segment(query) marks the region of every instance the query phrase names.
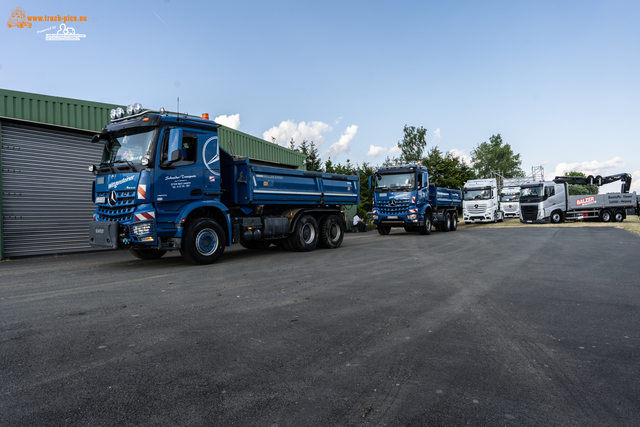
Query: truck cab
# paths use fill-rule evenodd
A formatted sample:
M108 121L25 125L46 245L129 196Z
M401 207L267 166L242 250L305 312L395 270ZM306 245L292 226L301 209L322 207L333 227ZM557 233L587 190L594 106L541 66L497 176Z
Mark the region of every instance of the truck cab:
M566 183L559 181L553 181L531 182L523 184L520 191L520 221L528 223L561 223L564 219L564 213L567 208L567 187Z
M520 216L519 200L520 194L520 186L516 187L503 187L500 193L500 206L505 218L519 218Z
M504 213L500 208L500 200L498 190L497 181L494 177L489 179L468 180L463 187L463 218L464 222L496 222L504 220Z

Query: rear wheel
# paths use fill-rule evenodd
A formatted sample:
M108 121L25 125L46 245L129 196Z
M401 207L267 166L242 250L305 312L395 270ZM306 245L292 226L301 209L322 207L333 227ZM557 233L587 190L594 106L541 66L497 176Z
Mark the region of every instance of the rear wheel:
M624 218L624 214L623 211L619 210L617 210L614 214L613 218L615 222L623 222Z
M609 210L605 209L600 212L600 221L603 222L607 223L611 221L612 217L611 213Z
M377 229L380 235L388 235L390 232L391 227L387 226L378 226Z
M319 237L319 231L317 222L313 216L306 214L301 217L296 225L294 232L288 236L287 240L291 250L301 252L310 251L315 249L318 243Z
M451 214L446 212L445 217L443 224L441 226L441 230L445 232L447 232L451 230Z
M153 260L161 258L167 251L166 250L150 249L139 249L129 248L129 252L137 258L145 260Z
M458 219L457 213L454 212L451 216L451 223L450 230L453 231L457 231Z
M321 220L320 227L320 239L318 244L322 247L332 249L340 247L343 240L345 228L342 219L337 215L329 215Z
M215 262L222 256L225 247L224 240L225 235L223 229L216 221L209 218L199 218L188 224L185 230L180 251L183 258L188 262L194 264L210 264Z

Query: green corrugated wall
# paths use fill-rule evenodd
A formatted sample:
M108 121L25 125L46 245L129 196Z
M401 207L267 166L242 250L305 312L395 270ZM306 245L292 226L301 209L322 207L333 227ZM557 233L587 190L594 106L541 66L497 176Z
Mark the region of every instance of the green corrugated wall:
M120 105L93 102L68 98L57 97L0 89L0 117L16 119L65 127L99 132L110 120L110 110L119 107L124 107Z

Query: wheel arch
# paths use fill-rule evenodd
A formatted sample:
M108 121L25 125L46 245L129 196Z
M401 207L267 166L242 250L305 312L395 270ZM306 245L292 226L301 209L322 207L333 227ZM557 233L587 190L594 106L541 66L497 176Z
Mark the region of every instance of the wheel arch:
M207 217L212 219L219 223L225 233L225 246L232 246L232 238L231 221L229 211L224 204L217 202L206 202L191 203L182 208L182 213L178 218L178 224L182 224L183 226L180 234L182 235L184 231L184 227L191 221L197 218Z

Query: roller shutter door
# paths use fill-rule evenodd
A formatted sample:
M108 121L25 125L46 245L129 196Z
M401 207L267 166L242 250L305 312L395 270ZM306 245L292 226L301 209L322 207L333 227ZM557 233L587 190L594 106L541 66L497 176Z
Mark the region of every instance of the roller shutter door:
M92 134L12 123L3 121L1 131L2 147L3 236L5 257L68 253L95 250L88 245L88 224L95 209L91 199L93 176L88 170L88 165L99 163L104 145L89 142Z

